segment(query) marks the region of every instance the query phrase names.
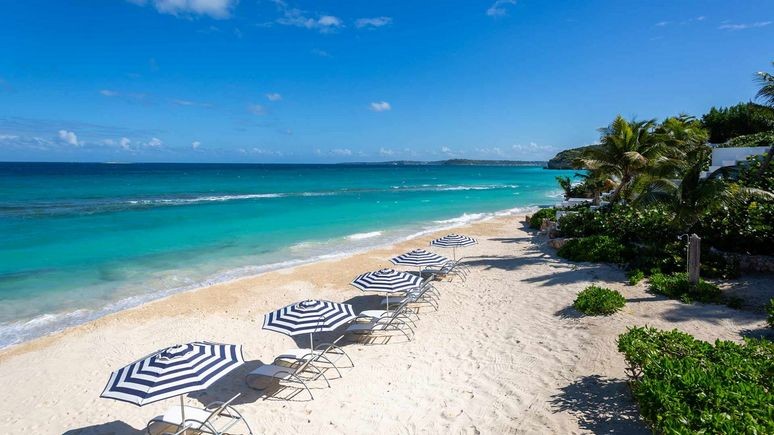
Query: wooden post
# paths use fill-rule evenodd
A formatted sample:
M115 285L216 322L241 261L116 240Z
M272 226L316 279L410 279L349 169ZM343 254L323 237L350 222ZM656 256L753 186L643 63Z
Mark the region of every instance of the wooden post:
M699 281L700 269L700 250L701 238L695 234L693 234L689 237L688 256L687 262L688 264L688 277L690 285L697 285Z

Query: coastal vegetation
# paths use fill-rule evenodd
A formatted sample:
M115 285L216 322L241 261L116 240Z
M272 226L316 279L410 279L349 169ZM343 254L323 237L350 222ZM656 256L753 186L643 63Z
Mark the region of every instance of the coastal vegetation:
M744 301L737 297L727 297L716 284L701 279L692 284L686 272L688 233L701 236L701 277L729 279L739 276L739 256L774 254L774 166L771 161L774 150L774 75L759 72L759 103L749 102L726 108L714 108L699 118L682 114L662 121L615 118L607 127L600 129L600 144L564 152L562 158L573 157L572 168L582 170L578 182L566 177L556 177L567 198L594 198L590 202L564 209L555 235L564 238L557 255L573 261L608 262L626 267L629 285L635 285L646 278L650 292L685 302L726 303L729 307L740 308ZM645 421L655 433L774 433L774 394L774 342L766 339L746 339L743 344L719 340L711 345L682 332L633 327L619 337L618 348L627 362L632 394ZM588 315L609 314L621 308L626 301L618 292L591 286L578 294L573 307ZM770 151L708 175L713 147L768 146ZM765 305L768 325L774 329L774 298ZM548 217L557 212L540 210L541 217Z
M755 156L718 174L707 176L713 141L728 142L754 136L757 143L774 147L774 112L770 74L760 73L761 91L757 94L763 104L744 103L728 108L713 108L700 118L683 114L662 120L628 120L618 115L607 127L601 128L599 145L575 150L574 167L586 170L578 176L582 181L573 183L568 177L557 177L567 197L590 197L603 207L576 206L558 220L558 236L570 238L559 251L560 256L576 261L601 261L621 264L630 270L639 269L643 274L664 276L685 270L686 258L685 243L679 239L693 232L702 238L702 276L729 279L738 275L738 264L716 251L771 255L774 243L774 165L770 165L770 155ZM605 204L600 201L599 192L607 190ZM540 211L542 217L553 212Z
M574 308L584 314L592 316L605 315L609 315L618 311L624 307L626 300L618 291L613 290L596 286L589 286L579 293L573 304Z
M748 339L742 344L719 340L712 344L698 340L688 334L676 330L664 331L646 327L634 327L618 337L618 348L625 358L633 396L644 419L656 433L774 433L774 419L771 414L774 407L774 378L770 375L774 369L774 342L763 339Z
M655 293L664 295L671 298L680 300L684 302L690 302L694 300L702 302L718 302L721 295L720 289L715 285L700 279L696 285L690 285L687 274L683 272L668 274L656 273L651 276L649 280L650 290Z

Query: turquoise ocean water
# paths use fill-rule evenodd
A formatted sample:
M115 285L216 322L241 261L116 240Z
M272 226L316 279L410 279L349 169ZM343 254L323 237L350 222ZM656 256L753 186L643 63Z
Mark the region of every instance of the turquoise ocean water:
M314 260L338 256L397 241L435 229L454 226L500 214L521 213L536 206L555 202L558 192L555 176L571 173L530 167L325 165L67 164L0 163L0 348L166 295L211 283Z

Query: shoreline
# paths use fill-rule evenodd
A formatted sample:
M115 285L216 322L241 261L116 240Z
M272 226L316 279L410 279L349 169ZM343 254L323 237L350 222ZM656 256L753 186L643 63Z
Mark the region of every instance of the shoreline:
M261 329L263 314L309 297L351 303L357 311L379 307L380 296L360 291L348 284L357 274L389 265L389 258L416 247L423 247L444 230L344 258L320 261L178 294L0 351L0 379L20 379L1 391L0 425L6 433L66 433L70 435L138 435L148 419L177 404L171 399L139 407L98 397L111 371L158 349L199 339L242 345L246 363L205 391L184 397L187 404L198 407L241 394L236 406L252 425L268 433L362 433L375 426L388 433L444 432L449 433L572 433L595 432L647 433L626 388L625 363L616 348L617 337L629 327L649 325L661 329L680 329L708 342L717 339L740 341L745 331L764 328L763 315L707 304L689 304L649 294L645 285L627 286L622 270L606 264L572 263L555 256L543 237L525 229L523 216L507 216L462 226L459 232L478 239L479 243L461 251L472 271L466 281L437 281L441 297L439 310L421 313L413 340L371 346L344 344L356 366L343 370L341 378L331 379L331 387L318 386L311 401L287 401L268 398L244 386L246 373L271 361L285 349L308 346L307 337L291 337ZM624 310L607 317L580 317L570 306L580 290L591 284L617 289L629 300ZM63 368L78 368L61 375Z
M430 236L435 237L438 233L491 221L506 219L522 213L530 213L543 206L524 206L490 212L466 213L455 218L434 222L436 226L413 232L409 235L348 251L319 254L311 257L261 265L233 269L188 286L163 290L144 295L139 295L115 301L97 310L94 316L64 326L0 348L0 364L7 356L25 352L24 347L39 348L36 342L54 340L59 336L65 335L72 330L87 328L91 323L134 310L140 310L149 305L163 302L175 296L200 292L214 287L236 285L241 281L253 281L272 273L288 274L301 267L343 260L368 253L372 251L389 249L399 244L409 243L417 239ZM26 325L46 316L68 316L83 309L63 313L45 314L29 320L21 325ZM240 277L238 271L248 267L264 269L256 273L254 271ZM366 233L355 233L342 238L357 241L361 239L349 239L354 235L371 234L384 231L375 231ZM141 300L136 304L124 305L126 301L137 297ZM464 220L465 216L477 216L471 220ZM438 253L443 255L445 250L439 248ZM107 308L113 306L121 307L113 310ZM286 249L293 248L289 245Z

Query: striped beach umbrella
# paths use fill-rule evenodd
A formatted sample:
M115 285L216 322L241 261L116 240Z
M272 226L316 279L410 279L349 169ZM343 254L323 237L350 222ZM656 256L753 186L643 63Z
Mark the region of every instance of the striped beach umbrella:
M204 390L231 371L244 363L241 346L206 342L193 342L187 344L174 346L159 350L128 365L112 373L108 382L100 397L109 398L134 404L140 406L176 396L180 396L181 410L184 422L183 394Z
M356 317L352 305L320 300L307 300L289 305L264 315L263 329L279 332L291 336L309 333L311 350L314 350L313 341L313 333L318 332L326 332L333 331Z
M451 247L453 250L453 258L456 262L456 247L464 247L474 245L478 243L477 240L467 236L455 234L450 234L443 237L434 240L429 243L433 246L436 246L448 248Z
M439 255L422 249L416 249L395 257L390 260L393 264L414 266L418 267L421 275L421 267L440 266L448 262L448 258Z
M353 286L363 291L370 291L387 293L387 308L389 311L389 294L392 293L409 291L417 287L421 284L421 276L399 271L389 268L385 268L377 271L368 272L360 275L351 282Z

